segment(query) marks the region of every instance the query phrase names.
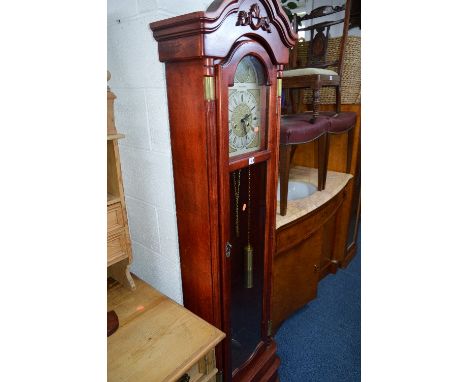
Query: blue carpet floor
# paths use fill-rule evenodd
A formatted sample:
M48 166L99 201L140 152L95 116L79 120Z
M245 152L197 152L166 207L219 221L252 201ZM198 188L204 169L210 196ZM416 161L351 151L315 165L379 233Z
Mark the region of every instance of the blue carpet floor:
M360 309L361 292L360 283L361 267L360 236L359 232L356 255L346 269L339 269L335 275L331 274L325 277L319 284L317 298L312 301L284 322L275 336L281 361L279 372L281 382L351 382L360 381L360 358L361 354Z

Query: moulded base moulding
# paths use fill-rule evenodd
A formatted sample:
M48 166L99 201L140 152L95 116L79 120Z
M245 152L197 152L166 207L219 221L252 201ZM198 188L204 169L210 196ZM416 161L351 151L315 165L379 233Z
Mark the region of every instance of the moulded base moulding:
M279 357L276 356L269 368L261 378L259 381L262 382L274 382L279 381L278 372L280 361Z
M242 370L234 376L233 381L236 382L274 382L278 380L278 369L280 364L280 360L276 353L277 349L276 343L272 340L266 347L266 349L258 355L254 356L254 359L250 362L250 366Z

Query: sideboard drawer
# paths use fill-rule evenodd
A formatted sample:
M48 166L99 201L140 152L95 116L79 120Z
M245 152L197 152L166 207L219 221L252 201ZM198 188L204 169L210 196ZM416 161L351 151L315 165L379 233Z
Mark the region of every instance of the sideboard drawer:
M108 235L107 246L107 266L111 265L123 259L128 257L126 234L125 230L121 229L120 231L112 235Z
M183 382L187 381L192 382L215 382L217 372L215 354L214 349L212 349L207 353L195 364L177 381Z
M122 208L120 202L115 204L114 204L107 207L107 229L108 233L124 227L124 222Z
M318 209L311 212L299 219L297 219L290 223L278 229L276 233L276 252L275 256L299 244L309 237L322 227L336 212L342 204L344 197L343 192L340 192L329 201Z

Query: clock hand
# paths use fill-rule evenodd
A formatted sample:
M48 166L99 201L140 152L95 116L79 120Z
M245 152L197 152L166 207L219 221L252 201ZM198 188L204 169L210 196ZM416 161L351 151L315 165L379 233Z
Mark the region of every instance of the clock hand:
M240 120L244 131L244 134L247 134L246 121L245 123L244 118L243 118Z
M250 124L248 121L246 122L251 115L252 114L246 114L241 120L244 126L244 130L246 135L247 133L247 126L251 125Z

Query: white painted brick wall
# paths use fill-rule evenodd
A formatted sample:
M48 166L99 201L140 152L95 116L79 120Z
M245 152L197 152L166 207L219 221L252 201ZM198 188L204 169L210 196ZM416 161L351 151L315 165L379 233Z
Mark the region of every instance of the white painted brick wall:
M155 21L182 14L206 9L212 0L108 0L108 68L112 75L109 85L117 97L115 104L115 118L118 131L125 134L126 138L119 142L123 177L134 260L130 270L144 280L179 303L183 303L174 193L166 88L164 66L158 59L157 45L149 28L149 23Z

